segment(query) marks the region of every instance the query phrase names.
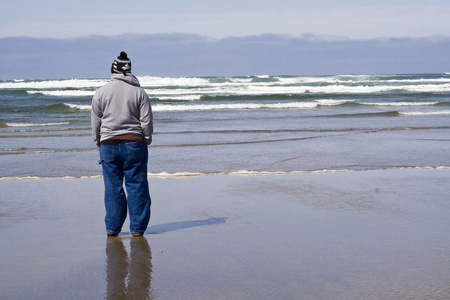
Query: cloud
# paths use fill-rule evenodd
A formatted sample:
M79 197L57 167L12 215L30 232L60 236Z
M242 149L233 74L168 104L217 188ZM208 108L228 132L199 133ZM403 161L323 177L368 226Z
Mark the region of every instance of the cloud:
M99 36L71 39L0 38L3 50L0 59L2 67L1 79L86 78L106 78L110 76L110 66L115 57L123 50L128 53L133 63L133 72L139 76L147 75L176 77L181 76L222 76L245 75L315 75L360 74L415 73L441 73L450 71L450 61L447 56L450 43L450 37L356 40L352 40L338 37L307 34L300 37L293 37L271 34L214 39L192 34L155 34L151 35L124 35L109 37Z

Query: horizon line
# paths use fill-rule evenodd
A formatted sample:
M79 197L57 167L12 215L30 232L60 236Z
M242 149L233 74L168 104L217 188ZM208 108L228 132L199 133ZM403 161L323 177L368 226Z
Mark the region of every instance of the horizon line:
M439 34L429 35L419 37L411 36L385 36L361 38L352 38L340 35L324 34L318 34L306 32L296 35L277 33L272 33L268 32L264 33L241 35L232 35L221 37L214 37L198 33L178 32L172 32L170 33L125 33L108 35L106 34L91 34L68 37L34 36L21 35L7 36L0 36L0 39L24 39L47 40L57 40L64 41L84 39L95 38L117 38L126 36L134 38L143 37L160 37L164 36L173 37L189 37L189 36L206 40L219 41L229 39L240 39L260 37L267 37L271 36L280 38L291 39L298 39L312 41L323 41L327 42L348 41L375 41L398 40L421 40L425 39L442 40L450 40L450 35Z

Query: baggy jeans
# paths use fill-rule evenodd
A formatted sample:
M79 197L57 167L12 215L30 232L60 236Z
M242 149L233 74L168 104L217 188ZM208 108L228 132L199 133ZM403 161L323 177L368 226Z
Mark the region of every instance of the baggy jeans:
M115 145L100 145L100 163L102 164L105 189L104 200L106 211L105 221L107 233L114 234L120 232L127 216L127 207L130 215L130 231L135 232L144 233L147 228L150 218L150 213L151 201L147 177L148 149L146 143L134 142L131 141ZM126 194L123 186L125 181Z

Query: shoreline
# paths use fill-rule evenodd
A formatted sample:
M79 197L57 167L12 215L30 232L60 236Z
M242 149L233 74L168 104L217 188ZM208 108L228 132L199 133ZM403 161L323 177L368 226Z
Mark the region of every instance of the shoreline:
M147 176L149 178L182 178L206 176L221 176L230 175L234 176L265 175L280 175L323 174L338 173L361 172L391 171L412 170L449 170L450 166L440 166L436 167L424 166L417 166L415 167L395 167L385 168L363 169L338 169L334 170L330 169L318 170L290 171L261 171L241 170L229 172L214 172L210 173L194 172L176 172L172 173L168 172L152 173L148 172ZM47 176L8 176L0 177L0 181L3 180L38 180L61 179L65 180L78 179L94 179L103 178L103 175L92 175L90 176L59 176L55 177Z
M152 210L150 225L141 241L131 238L126 222L118 239L108 239L104 230L103 183L101 177L72 179L50 178L43 180L1 180L0 247L0 298L15 299L45 299L51 297L61 299L104 299L114 286L116 293L130 293L134 284L143 285L149 299L345 299L424 298L445 299L449 297L450 263L447 258L450 248L448 230L450 223L450 203L448 199L450 168L395 169L325 173L244 174L249 176L214 175L206 176L149 176ZM145 262L140 269L133 261ZM116 270L125 270L124 275Z

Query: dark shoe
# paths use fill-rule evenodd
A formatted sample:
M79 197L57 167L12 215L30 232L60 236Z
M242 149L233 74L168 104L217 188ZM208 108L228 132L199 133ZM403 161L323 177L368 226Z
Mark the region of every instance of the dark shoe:
M118 233L107 233L107 236L110 237L117 237L118 235Z
M139 237L143 236L143 233L141 232L132 232L133 237Z

